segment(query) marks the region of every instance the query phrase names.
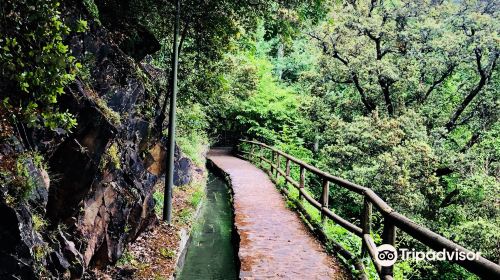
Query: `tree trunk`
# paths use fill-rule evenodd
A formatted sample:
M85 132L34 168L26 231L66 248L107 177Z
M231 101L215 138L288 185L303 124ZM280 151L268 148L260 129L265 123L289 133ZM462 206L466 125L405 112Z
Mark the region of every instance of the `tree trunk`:
M386 106L389 116L391 116L391 118L394 114L394 109L390 95L390 85L388 81L383 77L378 76L378 81L383 93Z

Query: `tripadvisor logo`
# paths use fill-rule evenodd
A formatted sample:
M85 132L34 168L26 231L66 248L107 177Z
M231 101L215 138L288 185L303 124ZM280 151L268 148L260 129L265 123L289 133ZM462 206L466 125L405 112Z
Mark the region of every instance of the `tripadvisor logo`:
M402 260L411 259L418 261L426 260L427 261L455 261L474 260L478 260L480 256L481 252L465 252L456 250L452 251L448 251L444 249L441 251L426 251L428 252L417 251L414 249L411 250L404 248L399 249L399 253L392 245L386 244L377 247L377 259L378 263L382 266L392 266L397 260L399 255Z
M380 245L382 246L377 247L377 259L381 266L392 266L396 261L398 257L398 253L396 249L391 245L387 244Z

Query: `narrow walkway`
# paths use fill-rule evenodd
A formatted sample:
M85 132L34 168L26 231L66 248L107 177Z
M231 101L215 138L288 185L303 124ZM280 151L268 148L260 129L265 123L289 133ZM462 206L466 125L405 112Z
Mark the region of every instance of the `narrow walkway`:
M241 262L240 279L344 279L348 278L336 260L327 254L319 243L309 232L296 213L286 207L284 199L264 172L248 162L230 155L227 150L219 149L214 149L209 152L208 157L212 162L230 176L232 186L234 193L235 223L240 239L239 257Z

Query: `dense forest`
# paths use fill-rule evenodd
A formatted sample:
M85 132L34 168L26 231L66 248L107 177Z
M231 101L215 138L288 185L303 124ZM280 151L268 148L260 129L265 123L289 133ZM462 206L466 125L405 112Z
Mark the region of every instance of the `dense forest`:
M327 172L372 189L396 210L415 221L496 263L500 263L500 33L500 3L495 0L432 1L428 0L307 0L301 1L211 0L199 1L185 0L181 2L179 51L178 146L195 164L203 165L202 151L208 146L235 145L238 138L254 139L276 147ZM76 232L82 232L80 220L87 217L80 202L97 188L76 189L75 199L60 201L56 197L72 194L74 190L49 190L42 207L31 198L46 176L57 185L80 178L63 166L70 163L104 180L110 174L128 186L153 179L145 175L128 178L126 168L142 175L146 167L136 168L135 161L167 135L167 106L170 94L175 1L141 0L5 0L0 3L1 16L0 59L0 155L1 211L13 211L25 222L29 219L35 243L42 239L50 246ZM396 264L395 279L477 279L463 268L446 262L419 262L410 259ZM363 203L359 197L337 187L330 192L332 210L358 224ZM129 242L142 231L144 220L125 229L133 233L117 243L118 250L101 251L97 248L85 252L82 267L116 262L123 252L123 242ZM328 232L345 247L359 250L360 240L339 226L331 225ZM425 248L422 244L405 234L397 235L398 247ZM38 263L50 250L40 248L29 262ZM311 177L309 187L313 194L320 196L320 183ZM155 203L142 188L136 197ZM104 140L88 148L85 139ZM95 108L103 118L99 120L88 106ZM370 277L377 277L373 267L367 267ZM376 238L380 238L381 228L374 227ZM375 216L375 224L381 224L382 216ZM49 170L35 176L32 170ZM67 213L61 213L64 204L69 206ZM83 164L76 163L85 157L90 159ZM2 232L0 244L8 238ZM92 124L96 133L87 133ZM71 275L82 275L77 268ZM98 256L108 253L106 261ZM2 245L4 253L12 249Z

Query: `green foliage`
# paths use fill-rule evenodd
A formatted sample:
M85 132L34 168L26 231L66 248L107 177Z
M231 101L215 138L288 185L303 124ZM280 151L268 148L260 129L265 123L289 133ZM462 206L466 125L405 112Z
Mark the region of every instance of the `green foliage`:
M118 146L115 142L114 144L110 146L107 152L107 153L109 156L110 160L113 164L116 169L121 169L121 155L118 149Z
M37 214L33 214L32 216L33 228L35 231L39 232L43 230L44 230L47 225L47 223L42 217Z
M86 52L81 59L81 62L82 66L78 73L78 78L85 84L90 88L91 80L92 73L91 72L93 67L95 67L96 61L95 55L89 52Z
M1 78L13 88L2 96L2 108L11 114L12 121L21 121L33 126L43 125L54 130L59 127L68 130L76 125L75 119L67 112L60 112L57 105L57 98L64 93L64 87L74 80L77 72L81 66L71 54L68 47L64 42L65 37L69 35L71 30L61 17L58 2L47 0L39 1L28 0L8 1L3 5L3 12L10 15L1 23L9 27L0 39L0 54ZM78 19L74 28L75 32L83 32L87 27L87 22Z
M219 77L222 83L221 97L211 100L209 110L211 125L216 133L225 132L243 136L273 143L280 140L280 134L288 128L303 125L298 110L300 96L295 93L294 89L283 84L274 77L272 63L262 54L256 54L252 51L243 50L233 54L227 55L223 65L229 70ZM262 37L254 41L249 40L245 43L255 47L262 43ZM233 120L231 122L221 123L217 121L221 119ZM220 110L221 106L224 110Z
M218 144L232 144L239 137L261 140L333 174L371 188L399 212L466 247L481 251L487 258L496 261L500 258L498 247L500 184L498 178L500 150L498 47L499 16L496 1L322 1L242 1L211 0L207 1L183 1L179 79L178 143L184 153L198 165L204 165L203 155L210 140ZM34 126L69 129L77 125L72 115L58 110L58 98L77 73L86 83L90 80L93 57L84 58L84 67L76 62L64 41L72 30L83 33L89 24L81 19L68 24L61 19L58 4L53 1L8 0L2 6L10 16L2 23L11 26L0 40L1 83L15 89L1 99L3 109L16 119ZM151 30L161 43L161 49L153 58L153 64L166 72L155 85L146 84L148 91L164 92L155 105L143 110L149 117L159 114L153 110L168 102L173 20L174 1L97 1L108 8L110 14L101 13L93 0L82 0L93 19L114 27L114 17L139 22ZM397 264L395 278L443 279L470 278L471 274L455 265L406 261ZM331 210L358 224L363 201L357 195L331 185ZM27 197L33 187L26 161L21 158L15 163L15 172L1 178L17 178L18 196ZM327 234L356 254L360 249L359 239L337 225L329 222L324 226ZM101 161L101 167L121 168L121 156L115 142ZM109 108L104 100L96 98L95 103L113 125L121 126L121 116ZM320 192L320 181L309 173L306 178L307 190L316 198ZM402 234L398 238L398 246L424 248L418 242ZM185 208L175 215L181 224L189 223L194 212ZM157 191L153 195L156 211L160 216L164 193ZM195 190L188 201L195 208L203 197L203 191ZM375 213L373 237L379 242L381 216ZM305 209L315 222L319 222L319 212L307 203ZM298 198L297 190L287 185L291 198ZM292 166L291 176L298 180L299 169ZM126 252L121 262L130 262L134 258ZM373 266L368 266L368 274L374 276ZM144 78L144 73L136 68L137 75Z
M130 251L126 250L124 252L118 260L117 263L118 266L122 266L132 264L134 264L136 261L133 254Z
M500 255L498 244L498 240L500 240L500 229L498 221L495 224L490 221L481 219L477 220L466 221L462 223L457 227L454 228L453 234L457 236L456 241L463 244L471 244L469 248L477 252L482 252L482 256L491 259L495 259L496 256Z
M300 24L268 22L277 18L264 18L254 33L242 33L222 64L225 70L218 77L220 89L217 99L210 99L208 114L215 135L226 133L263 141L333 174L373 189L395 209L417 222L470 249L481 251L483 255L495 262L500 258L497 235L500 213L497 208L500 190L498 175L500 155L498 101L498 29L500 22L494 1L444 1L440 2L404 1L349 1L341 3L327 1L329 11L315 20ZM397 264L395 275L398 279L474 279L472 275L458 266L443 262L430 263L406 261ZM358 195L331 185L330 198L332 211L358 223L363 203ZM346 231L335 225L327 226L328 234L353 251L359 250L359 238L345 236ZM397 238L398 246L428 250L417 241L402 234ZM316 176L306 175L306 185L313 196L319 196L321 185ZM381 233L381 216L375 212L373 227L375 236ZM320 215L313 208L306 206L308 212L316 221ZM298 180L298 169L292 166L291 175ZM291 196L297 198L298 194L294 188L288 187ZM368 274L376 275L371 265Z
M328 75L333 83L347 86L350 96L361 110L372 111L379 106L379 111L391 115L404 113L405 107L426 104L433 101L443 102L443 96L449 106L440 106L443 121L447 121L454 114L462 115L459 111L453 112L462 101L465 96L470 94L473 88L483 89L477 74L483 71L485 76L490 76L498 56L498 43L498 15L486 7L486 3L479 1L445 1L436 5L429 2L401 1L361 1L344 5L334 4L328 20L321 24L311 35L323 49L323 75ZM444 96L436 92L442 90L442 83L458 77L464 84ZM487 86L479 98L492 93ZM482 65L477 65L476 59L480 60ZM448 129L456 125L448 123ZM474 30L472 36L468 30Z
M175 251L168 248L162 247L159 248L160 255L164 258L169 259L173 259L171 258L175 257Z
M192 134L192 136L188 138L183 136L179 136L176 142L179 146L183 153L190 159L198 166L203 166L205 162L205 154L208 144L207 140L206 135L200 134Z
M128 224L126 225L125 225L124 229L124 233L126 233L126 234L130 232L131 228L132 227Z
M95 0L83 0L83 3L85 7L92 17L100 24L99 17L99 10L97 6L94 1Z
M205 196L205 192L203 186L201 186L197 188L191 196L190 201L190 205L191 203L192 207L197 208L200 203L201 203Z
M199 103L193 103L195 104L186 105L180 108L177 113L178 119L177 127L178 131L177 142L183 153L189 158L198 166L204 166L205 162L205 155L208 144L208 137L206 131L208 124L205 113Z
M47 245L42 245L36 244L38 245L33 246L34 257L36 262L41 263L42 263L43 260L47 255L50 251L50 247L49 249ZM44 268L42 267L39 269L43 270Z
M112 143L108 148L103 156L102 155L101 161L98 167L102 170L105 168L109 167L109 164L111 164L113 168L120 170L121 168L121 153L119 149L119 145L116 143Z
M192 210L188 208L183 208L185 209L181 209L179 212L175 213L177 214L175 218L180 225L186 225L190 222L193 215L193 211Z
M119 127L122 123L121 122L121 116L107 105L106 101L98 97L93 98L93 99L98 107L106 118L108 120L114 125Z
M76 119L74 117L71 113L67 112L63 112L62 114L61 112L56 114L52 113L42 113L41 115L43 119L44 126L49 128L54 129L58 127L62 124L67 128L71 128L76 127L77 123Z
M178 119L177 127L179 132L179 136L186 136L191 135L197 133L203 133L208 127L208 125L205 114L202 107L199 103L194 103L185 105L178 109L177 113Z
M80 19L76 21L76 25L75 30L77 33L81 33L86 31L88 29L88 25L87 21ZM79 68L81 67L81 64L78 64Z
M164 196L163 192L157 190L153 192L153 197L155 205L155 213L159 216L163 215L162 214L164 201Z
M23 153L18 156L16 160L15 166L15 170L13 174L11 174L11 181L6 185L10 186L9 195L16 201L24 201L28 199L39 182L38 174L36 173L38 168L42 168L42 158L39 154L35 153Z

